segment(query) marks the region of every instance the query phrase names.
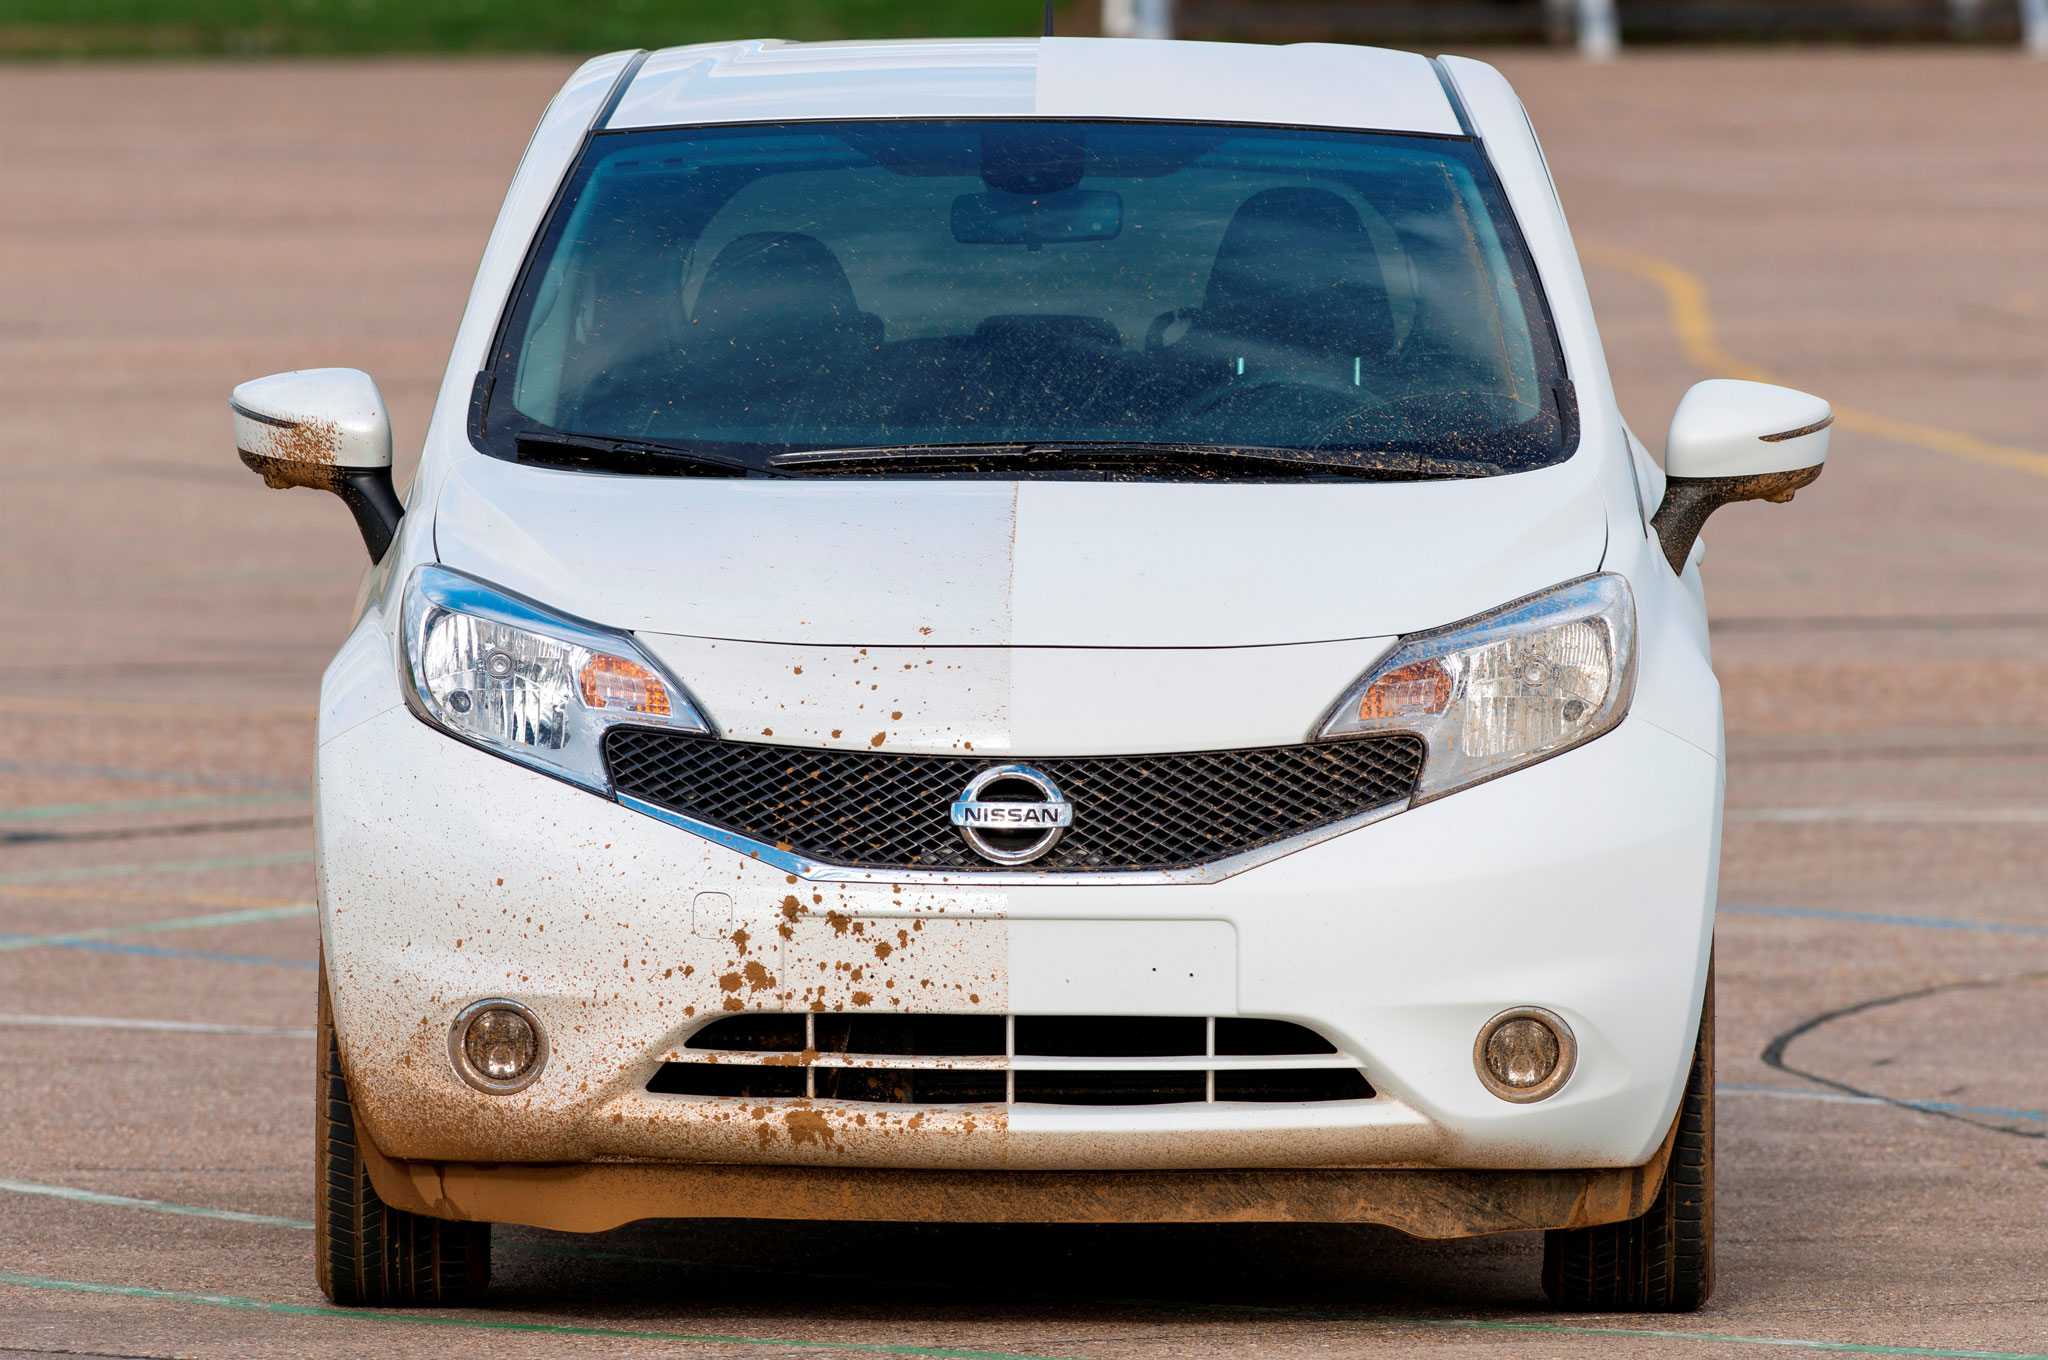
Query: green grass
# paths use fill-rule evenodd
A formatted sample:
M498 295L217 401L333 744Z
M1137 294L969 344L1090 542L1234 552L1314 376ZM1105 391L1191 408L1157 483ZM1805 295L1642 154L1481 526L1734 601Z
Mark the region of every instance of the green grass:
M1039 33L1043 14L1040 0L0 0L0 56L41 57L327 54L388 52L517 51L591 52L744 37L815 39L880 37L1027 35Z

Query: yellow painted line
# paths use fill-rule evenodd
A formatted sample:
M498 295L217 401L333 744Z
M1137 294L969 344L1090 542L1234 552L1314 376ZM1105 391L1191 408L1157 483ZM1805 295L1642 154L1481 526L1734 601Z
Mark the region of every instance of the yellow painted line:
M1717 376L1769 383L1783 382L1777 375L1729 353L1721 344L1706 285L1699 275L1661 257L1606 244L1588 243L1581 246L1582 257L1592 263L1630 274L1656 286L1663 294L1673 332L1690 363ZM2048 477L2048 454L1993 443L1962 432L1901 420L1857 408L1834 405L1837 426L1985 464L2000 466Z
M66 700L0 696L0 712L51 716L157 718L202 715L296 721L313 721L318 712L310 707L269 707L254 705L132 703L113 700Z

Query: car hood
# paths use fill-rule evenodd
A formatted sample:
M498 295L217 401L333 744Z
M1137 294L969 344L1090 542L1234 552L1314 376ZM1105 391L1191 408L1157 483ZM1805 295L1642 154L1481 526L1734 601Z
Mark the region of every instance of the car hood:
M1543 471L1464 481L1296 484L854 479L789 480L619 476L536 468L478 455L453 468L434 511L440 561L599 624L635 631L764 642L874 646L1169 647L1257 646L1392 635L1442 625L1599 568L1606 542L1604 501L1582 458Z

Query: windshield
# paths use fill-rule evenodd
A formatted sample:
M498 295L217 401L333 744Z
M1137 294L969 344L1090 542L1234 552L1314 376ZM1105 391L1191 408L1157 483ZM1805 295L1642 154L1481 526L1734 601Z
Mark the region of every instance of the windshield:
M657 130L595 136L537 245L493 363L480 437L499 456L633 470L1002 472L1143 466L1155 453L1224 477L1341 469L1471 476L1541 467L1569 456L1576 422L1533 274L1474 143L1436 137L1174 124L905 120ZM865 459L824 457L819 450L866 450Z

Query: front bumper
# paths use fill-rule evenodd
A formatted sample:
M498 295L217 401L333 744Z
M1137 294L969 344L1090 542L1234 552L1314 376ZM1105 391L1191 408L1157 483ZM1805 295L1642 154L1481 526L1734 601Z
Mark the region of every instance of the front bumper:
M944 1170L1141 1171L1241 1168L1625 1169L1649 1162L1671 1125L1692 1050L1711 939L1721 771L1711 755L1639 718L1576 751L1213 883L1010 885L811 882L444 737L396 708L333 735L318 753L322 935L343 1057L360 1117L388 1157L433 1162L591 1163L610 1160ZM735 1010L865 1006L914 1011L1257 1015L1307 1024L1359 1059L1378 1097L1330 1104L1191 1104L1136 1107L903 1106L834 1101L691 1098L648 1093L648 1077L707 1020ZM1579 1038L1578 1067L1561 1093L1535 1105L1509 1105L1486 1092L1471 1068L1474 1036L1491 1015L1527 1004L1562 1014ZM448 1063L448 1025L465 1004L494 995L521 1001L547 1026L552 1054L539 1080L513 1096L489 1096L461 1082ZM1221 963L1176 989L1088 948L1090 924L1226 943ZM693 931L692 901L702 891L732 898L732 920ZM879 958L870 928L902 943Z
M1007 1171L1002 1173L804 1166L613 1162L568 1165L399 1161L384 1157L358 1128L358 1146L380 1198L391 1207L435 1218L533 1226L557 1231L600 1232L647 1218L721 1218L905 1222L1152 1224L1287 1222L1377 1224L1423 1238L1470 1237L1494 1232L1582 1228L1638 1218L1652 1206L1667 1168L1677 1132L1641 1167L1585 1170L1264 1170L1099 1172Z

